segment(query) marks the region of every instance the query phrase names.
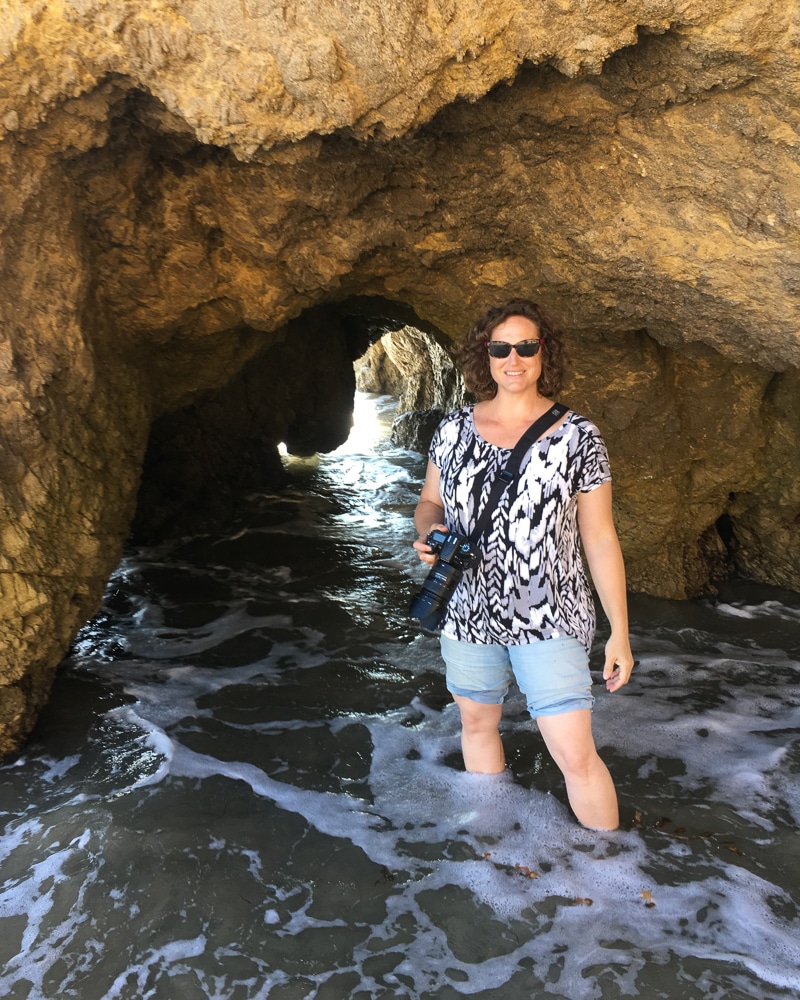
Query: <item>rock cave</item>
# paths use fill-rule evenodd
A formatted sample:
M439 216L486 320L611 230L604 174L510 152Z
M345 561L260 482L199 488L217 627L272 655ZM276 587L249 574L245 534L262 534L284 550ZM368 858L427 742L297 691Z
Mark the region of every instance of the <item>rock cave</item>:
M485 305L525 294L563 315L570 333L570 379L563 398L599 424L612 452L617 522L632 590L676 599L703 595L730 572L800 591L800 340L797 304L800 291L800 24L793 4L675 0L557 2L404 0L393 5L245 0L220 12L212 0L12 0L0 14L0 160L2 164L0 340L0 755L20 747L48 696L56 668L81 626L94 614L129 534L147 537L226 515L235 488L281 481L278 442L301 454L332 450L348 436L358 361L368 352L362 377L372 388L397 393L408 414L448 409L459 397L450 351ZM425 420L419 420L409 439L423 447Z

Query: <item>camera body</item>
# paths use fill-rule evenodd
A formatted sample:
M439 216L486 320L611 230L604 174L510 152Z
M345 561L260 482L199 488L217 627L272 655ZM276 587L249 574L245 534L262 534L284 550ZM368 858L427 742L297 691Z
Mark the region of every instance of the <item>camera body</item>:
M431 568L419 592L412 600L410 608L411 616L420 619L423 627L432 630L437 628L443 616L447 605L464 571L478 564L481 558L481 552L469 539L454 532L434 530L428 534L426 541L433 553L438 555L438 559Z

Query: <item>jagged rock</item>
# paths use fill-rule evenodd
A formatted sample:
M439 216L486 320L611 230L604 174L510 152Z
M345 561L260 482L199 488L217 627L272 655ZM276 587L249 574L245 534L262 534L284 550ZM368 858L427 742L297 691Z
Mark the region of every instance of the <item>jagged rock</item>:
M445 413L462 404L465 394L463 382L450 356L436 341L419 330L407 326L398 331L388 333L369 347L359 362L356 373L356 385L362 391L373 391L387 393L398 399L398 412L436 408Z
M435 431L447 411L436 409L408 411L399 415L393 423L391 438L393 443L399 446L419 451L426 455Z
M800 589L798 265L800 258L798 46L791 5L743 0L631 0L625 4L442 0L378 3L175 0L9 0L0 13L0 751L13 750L29 730L72 635L94 610L135 515L142 531L175 523L183 478L196 485L279 474L273 447L287 433L305 450L332 446L346 431L353 364L380 334L411 327L428 339L429 379L398 350L391 364L405 374L409 408L427 409L458 394L447 351L487 303L526 293L564 314L572 331L573 374L564 398L601 424L614 459L618 519L632 587L675 597L701 593L729 562L758 579ZM202 463L188 454L202 442Z

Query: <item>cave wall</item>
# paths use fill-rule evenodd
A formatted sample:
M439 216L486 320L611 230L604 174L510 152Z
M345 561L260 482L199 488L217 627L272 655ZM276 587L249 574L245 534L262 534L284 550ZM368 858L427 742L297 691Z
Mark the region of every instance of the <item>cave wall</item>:
M151 427L135 515L131 529L135 542L155 542L167 536L214 529L237 514L237 500L248 490L285 484L286 477L277 447L281 442L292 455L309 456L321 451L331 451L348 439L352 424L352 406L356 383L353 361L365 343L334 311L311 309L279 331L275 342L246 363L224 388L204 393L189 405L160 416Z
M141 523L167 523L174 514L186 451L202 445L210 459L190 473L213 482L237 451L253 473L277 474L273 446L292 427L306 449L325 447L344 432L357 339L326 313L354 300L394 305L444 345L456 342L485 304L525 293L563 314L572 332L573 373L567 400L601 424L615 466L617 514L632 587L675 597L701 593L732 553L740 569L762 580L800 589L798 265L800 261L798 31L796 7L779 2L658 0L582 4L400 0L394 5L247 0L223 7L210 1L8 0L0 14L0 751L12 750L29 730L71 637L96 607L131 525L139 495ZM288 365L295 321L325 347Z
M137 373L118 356L111 360L108 342L101 328L87 327L86 318L92 311L93 286L81 227L76 223L69 183L49 158L47 145L33 138L21 159L0 145L4 229L0 249L0 330L0 712L0 753L8 750L30 729L49 692L54 667L74 637L76 624L95 612L106 580L119 559L120 521L131 518L148 427Z

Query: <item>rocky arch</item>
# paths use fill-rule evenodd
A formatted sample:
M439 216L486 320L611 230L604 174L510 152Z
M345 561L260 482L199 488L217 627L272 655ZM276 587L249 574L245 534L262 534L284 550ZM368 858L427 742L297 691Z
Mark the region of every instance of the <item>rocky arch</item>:
M799 589L800 341L797 334L800 103L794 9L776 0L638 0L622 5L590 0L579 5L411 0L381 6L260 0L222 8L208 0L45 4L38 0L12 0L0 13L0 508L0 753L19 745L49 691L53 672L76 630L94 611L136 513L139 526L168 527L186 483L214 482L227 459L222 442L237 444L238 473L269 465L274 434L290 434L302 448L325 447L342 434L357 342L340 307L365 299L450 346L487 302L528 293L564 315L572 332L573 374L565 396L602 425L614 458L618 518L633 588L678 597L701 593L729 562L761 580ZM316 338L330 372L324 395L313 393L291 349L299 329ZM256 398L266 378L275 402L255 420L239 409L242 393ZM202 442L209 460L191 472L181 458Z
M377 297L353 297L341 302L312 307L281 327L255 355L233 372L227 384L207 389L187 405L160 415L150 429L132 531L138 541L151 541L172 533L214 527L233 515L237 499L248 489L286 484L287 476L278 451L279 442L298 457L335 450L350 433L355 386L398 396L401 411L433 409L442 414L461 398L460 380L446 352L436 340L442 335L419 319L407 305Z

